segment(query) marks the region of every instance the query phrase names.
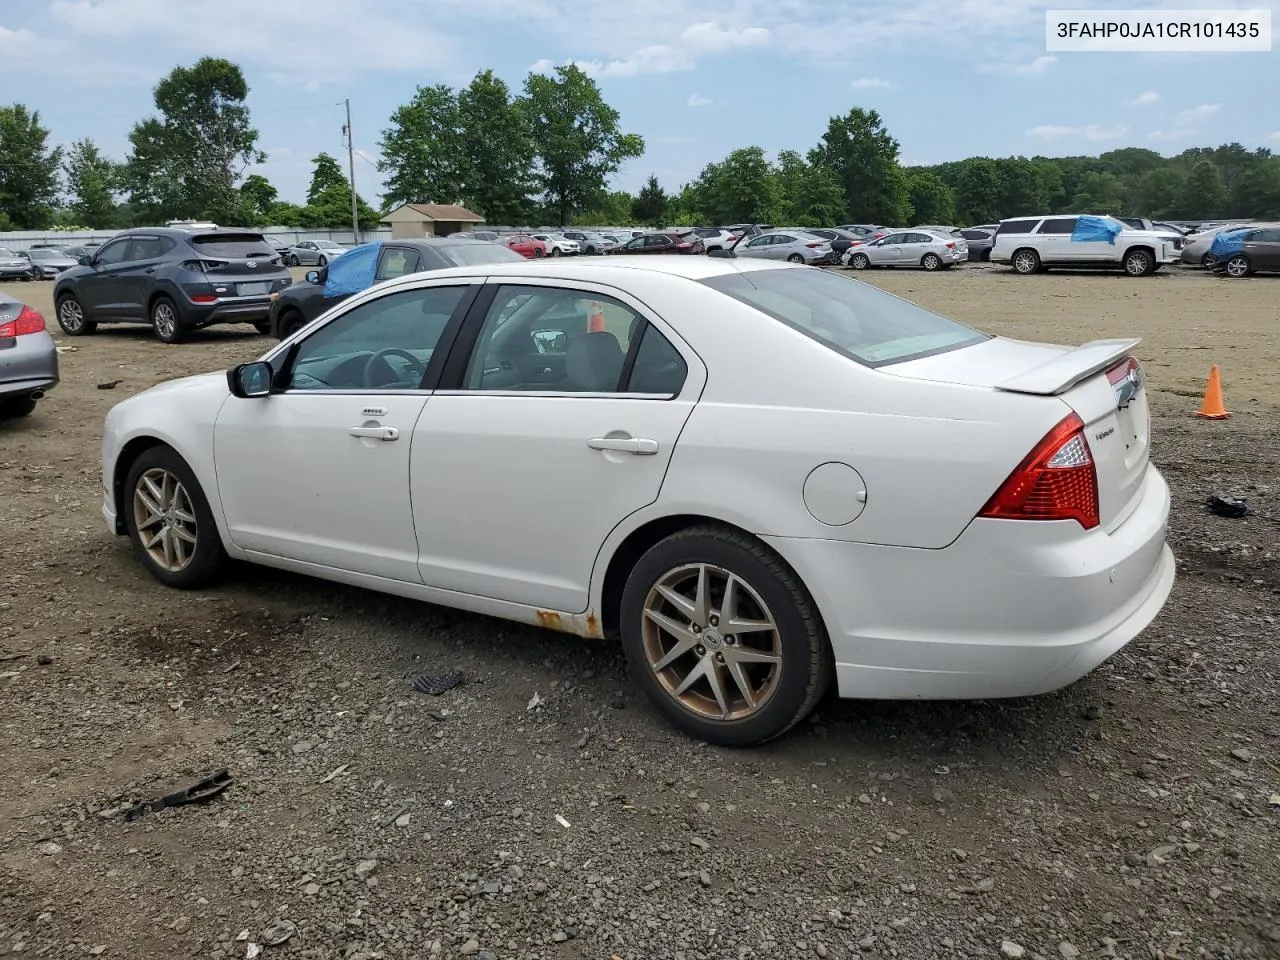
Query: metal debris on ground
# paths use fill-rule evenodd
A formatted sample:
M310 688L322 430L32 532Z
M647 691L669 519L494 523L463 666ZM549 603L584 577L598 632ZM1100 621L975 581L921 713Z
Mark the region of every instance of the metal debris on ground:
M1240 518L1246 516L1248 512L1248 507L1245 500L1214 493L1206 501L1207 508L1215 515L1227 518Z
M349 764L344 764L331 771L318 782L322 784L330 782L347 771L349 767Z
M110 381L97 384L97 389L104 390L114 389L118 385L124 381L118 379L116 380Z
M465 674L459 669L451 674L436 676L424 675L417 678L413 681L413 687L416 691L434 696L438 696L464 682Z
M270 946L277 946L287 941L296 931L296 925L291 921L283 919L277 921L262 932L263 945Z
M207 801L221 794L233 782L228 770L224 768L215 772L176 792L148 801L137 804L125 810L124 820L131 822L149 812L155 812L165 808L203 802Z

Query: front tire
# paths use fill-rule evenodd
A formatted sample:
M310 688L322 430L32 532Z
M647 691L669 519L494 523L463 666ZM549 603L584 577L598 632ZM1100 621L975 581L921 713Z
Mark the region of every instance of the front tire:
M869 258L865 254L857 253L852 256L849 262L851 267L856 270L866 270L871 266Z
M1022 275L1029 275L1039 272L1041 268L1041 260L1038 253L1034 249L1024 248L1015 252L1012 258L1012 266L1015 272Z
M320 268L324 268L329 262L327 256L322 255L317 258L317 266Z
M943 264L941 260L936 254L928 253L922 257L921 266L927 271L935 271L941 268Z
M1227 277L1236 279L1248 277L1252 272L1252 268L1251 263L1248 257L1243 255L1235 255L1228 259L1223 266L1223 271Z
M676 725L693 736L721 746L749 746L780 736L810 713L829 686L835 667L826 631L810 597L793 572L765 545L746 534L712 524L680 531L657 544L641 557L627 579L621 605L621 640L633 673L649 698Z
M561 256L561 252L559 248L552 247L550 254L553 257L557 257Z
M183 342L186 338L188 332L173 300L166 296L160 296L154 302L151 309L151 318L153 329L158 339L165 343L174 344Z
M58 299L56 312L59 325L68 336L82 336L94 334L97 326L96 322L87 319L81 305L75 296L71 294L66 294Z
M543 257L544 253L541 249L535 248L533 251L533 258L538 259Z
M269 321L263 321L252 324L256 331L261 335L268 335L271 331L271 326Z
M303 327L307 321L299 311L292 309L285 311L278 319L278 335L280 340L287 339Z
M124 511L128 533L137 554L152 575L165 585L178 589L195 589L213 583L225 567L227 558L208 501L189 466L171 447L157 446L144 451L132 465L126 478Z
M1133 277L1141 277L1149 275L1154 272L1155 260L1151 254L1141 249L1126 251L1123 263L1124 270L1127 275Z
M294 267L299 267L300 263L299 258L295 255L290 255L287 262L287 266Z

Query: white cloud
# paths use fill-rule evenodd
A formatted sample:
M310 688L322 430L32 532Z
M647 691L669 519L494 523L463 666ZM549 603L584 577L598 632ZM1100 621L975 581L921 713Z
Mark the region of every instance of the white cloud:
M564 61L574 63L589 76L596 78L625 78L648 74L660 74L689 71L696 67L698 55L723 55L742 49L759 47L769 43L770 31L764 28L723 26L716 21L704 21L689 25L671 42L651 43L640 46L626 56L609 59L573 59ZM551 62L543 58L534 64L536 72L549 72Z
M540 58L529 66L529 71L533 73L547 75L553 75L556 65L552 60L545 58Z
M1280 143L1280 130L1267 136L1266 139L1270 141Z
M726 52L739 48L760 46L768 43L770 38L770 30L759 27L749 27L742 29L731 27L722 27L715 21L705 21L687 27L681 34L681 42L690 48L708 52Z
M889 89L894 86L890 81L877 77L864 77L853 80L850 85L852 89Z
M1196 135L1197 130L1188 128L1177 128L1168 130L1160 129L1155 130L1149 135L1149 139L1167 141L1185 141L1190 139Z
M1182 124L1191 124L1211 118L1221 110L1221 104L1203 104L1192 108L1181 111L1176 115L1177 123Z
M1042 55L1029 63L1018 65L1013 67L1013 72L1022 75L1040 75L1045 73L1051 65L1057 62L1057 57L1050 55Z
M1130 101L1131 105L1142 106L1151 105L1160 101L1161 97L1156 91L1145 91Z
M1045 141L1068 139L1096 141L1106 141L1119 139L1125 135L1128 129L1123 123L1109 126L1096 124L1073 126L1048 124L1034 127L1025 131L1025 135L1033 139Z
M707 106L713 102L711 99L699 94L695 93L690 95L685 105L690 108L695 108Z

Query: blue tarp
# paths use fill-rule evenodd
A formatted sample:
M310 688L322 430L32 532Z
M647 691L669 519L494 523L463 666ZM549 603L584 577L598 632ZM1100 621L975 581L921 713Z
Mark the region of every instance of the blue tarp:
M382 246L381 240L358 246L328 263L323 295L327 298L350 295L364 290L373 284L379 252Z
M1223 231L1215 235L1210 247L1209 252L1215 259L1219 259L1243 252L1245 244L1245 238L1253 228L1238 228L1236 229Z
M1116 236L1122 231L1121 223L1103 217L1083 215L1079 217L1071 235L1071 242L1105 242L1114 245Z

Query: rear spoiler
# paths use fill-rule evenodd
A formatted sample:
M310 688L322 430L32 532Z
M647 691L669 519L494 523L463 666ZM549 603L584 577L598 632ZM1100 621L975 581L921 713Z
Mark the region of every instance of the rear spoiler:
M996 390L1039 395L1058 395L1086 379L1120 362L1141 342L1140 338L1126 339L1095 340L1060 355L1049 361L995 385Z

